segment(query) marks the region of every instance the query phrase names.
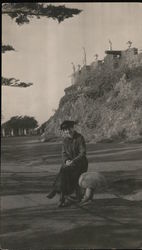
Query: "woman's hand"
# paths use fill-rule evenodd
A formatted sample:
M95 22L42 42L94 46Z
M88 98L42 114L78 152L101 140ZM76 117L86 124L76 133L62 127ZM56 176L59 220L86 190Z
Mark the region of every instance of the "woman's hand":
M70 166L72 163L72 161L71 160L67 160L66 162L66 166Z

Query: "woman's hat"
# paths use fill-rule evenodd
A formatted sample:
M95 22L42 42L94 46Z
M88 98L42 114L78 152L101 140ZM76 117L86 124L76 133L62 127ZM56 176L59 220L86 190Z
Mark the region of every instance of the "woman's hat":
M75 121L67 120L65 120L65 122L64 120L60 126L60 129L63 130L68 129L73 127L76 123Z

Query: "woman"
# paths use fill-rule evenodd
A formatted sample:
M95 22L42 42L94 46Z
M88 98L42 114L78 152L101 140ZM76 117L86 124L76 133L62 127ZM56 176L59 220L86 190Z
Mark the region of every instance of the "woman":
M75 122L73 121L66 120L61 124L60 129L62 130L64 139L63 141L62 150L62 165L59 174L58 174L54 184L53 187L52 191L46 196L49 198L53 198L56 194L56 193L60 192L61 196L60 197L60 202L59 206L65 206L65 197L71 194L75 191L77 191L79 196L79 190L78 181L81 174L87 171L88 167L88 161L86 157L86 146L84 138L81 134L74 130L74 128Z

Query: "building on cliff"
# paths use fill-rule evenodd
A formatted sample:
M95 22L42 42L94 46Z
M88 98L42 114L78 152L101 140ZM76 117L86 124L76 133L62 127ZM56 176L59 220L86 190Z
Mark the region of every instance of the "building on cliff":
M112 68L114 69L119 67L124 64L130 66L128 67L135 66L132 64L137 63L137 62L140 56L140 54L138 54L138 49L136 48L130 48L124 51L118 50L107 50L105 51L106 55L106 57L104 59L105 65L107 65Z
M142 65L142 53L138 53L138 49L134 47L135 48L129 48L126 50L107 50L105 51L106 57L105 55L104 60L98 60L94 61L89 65L83 65L83 66L78 68L71 76L71 81L72 85L77 84L83 81L87 78L91 71L95 73L96 69L98 71L99 69L103 67L107 67L110 69L116 69L124 65L128 65L130 68L135 66Z

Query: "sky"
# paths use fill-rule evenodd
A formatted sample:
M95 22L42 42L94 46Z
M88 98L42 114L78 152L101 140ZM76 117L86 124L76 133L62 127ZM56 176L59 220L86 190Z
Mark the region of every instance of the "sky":
M77 68L77 64L83 65L83 47L85 48L87 57L87 65L95 60L94 54L99 54L99 59L103 59L105 50L109 49L109 40L111 40L113 50L124 50L128 48L127 41L132 40L132 47L136 47L142 51L142 3L89 3L85 2L79 3L65 3L65 7L78 8L83 10L79 15L66 19L60 23L52 19L46 18L37 19L33 18L30 23L19 26L7 15L3 15L2 20L2 40L3 44L9 44L13 46L16 51L7 52L2 55L2 76L8 78L13 77L21 81L32 82L34 85L26 88L21 88L2 86L2 122L9 120L12 116L19 115L23 115L34 116L40 125L51 117L58 108L61 97L64 96L64 89L71 85L71 80L70 76L73 72L71 63L73 62ZM59 3L55 5L62 5L63 3Z

